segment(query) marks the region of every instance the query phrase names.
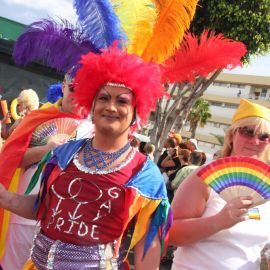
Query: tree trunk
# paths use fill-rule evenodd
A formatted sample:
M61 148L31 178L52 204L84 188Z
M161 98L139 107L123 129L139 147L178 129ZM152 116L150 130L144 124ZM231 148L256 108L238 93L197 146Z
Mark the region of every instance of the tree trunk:
M153 160L157 161L159 157L162 152L163 146L166 139L170 130L175 126L176 131L181 131L181 130L187 119L189 113L198 98L203 95L204 92L220 73L223 70L217 70L207 79L201 77L197 79L194 85L183 84L179 85L178 83L174 84L170 92L178 90L179 92L177 96L173 96L174 103L170 106L168 100L162 113L161 101L159 101L160 106L157 110L159 115L158 117L159 121L155 123L155 130L152 134L156 134L151 137L152 144L153 142L156 146L155 159Z
M190 126L191 138L195 138L196 130L198 126L198 122L195 122Z

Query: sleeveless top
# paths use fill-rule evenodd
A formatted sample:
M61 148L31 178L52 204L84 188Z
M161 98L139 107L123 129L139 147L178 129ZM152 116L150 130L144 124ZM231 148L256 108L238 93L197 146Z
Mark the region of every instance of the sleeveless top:
M177 249L174 256L174 260L172 270L180 270L184 269L195 270L229 270L256 270L260 269L260 253L264 246L270 239L270 202L256 207L259 211L260 216L260 220L250 219L239 223L229 229L221 231L207 238L192 244L186 245ZM217 213L225 206L226 202L215 192L211 190L209 198L207 202L205 211L201 217L207 217L215 215Z
M128 198L128 191L124 188L124 184L136 174L141 168L147 157L136 151L133 159L130 161L119 170L106 174L90 174L79 170L74 161L69 163L65 171L60 174L48 191L50 201L46 215L41 221L41 228L44 234L55 240L60 240L64 242L80 245L89 245L99 243L107 243L112 242L120 236L125 222L125 209Z

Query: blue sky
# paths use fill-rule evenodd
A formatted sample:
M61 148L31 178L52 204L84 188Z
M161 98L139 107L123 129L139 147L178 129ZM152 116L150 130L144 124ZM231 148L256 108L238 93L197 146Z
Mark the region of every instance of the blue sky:
M28 24L38 19L43 18L47 18L48 16L55 17L61 17L69 20L74 23L76 20L76 16L75 11L72 6L72 0L0 0L0 16L6 17L13 20L26 24ZM242 68L237 68L231 71L224 71L227 72L239 74L257 75L264 76L270 76L270 53L265 56L257 57L253 57L250 64Z

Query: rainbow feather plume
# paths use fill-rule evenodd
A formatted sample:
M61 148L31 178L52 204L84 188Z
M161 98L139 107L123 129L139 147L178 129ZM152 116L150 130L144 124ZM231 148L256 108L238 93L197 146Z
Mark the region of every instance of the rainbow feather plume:
M64 19L59 22L53 20L45 19L33 23L26 28L22 35L16 40L13 51L13 58L16 64L21 65L25 65L33 61L39 61L46 65L56 69L57 70L66 73L78 62L82 54L84 54L90 51L95 52L99 51L87 38L83 33L79 25L76 27ZM69 53L62 53L67 52Z
M216 33L205 30L200 37L187 33L179 49L174 56L168 59L165 64L165 70L163 76L163 81L172 83L175 82L183 82L185 81L194 82L198 76L207 77L212 72L218 69L226 68L231 69L242 65L241 59L247 51L245 45L241 42L237 42L226 38L221 34L214 35Z
M248 157L239 157L233 156L231 157L221 158L209 164L201 169L198 174L202 181L208 185L220 195L227 202L239 196L252 196L253 206L261 204L270 199L270 166L262 161Z
M126 37L121 27L121 24L116 14L115 13L111 4L108 0L90 0L92 1L84 0L74 0L74 6L76 10L78 17L79 22L81 23L84 31L88 38L97 48L102 49L108 48L112 45L114 41L118 41L119 47L126 41Z
M156 7L157 19L152 26L152 22L143 21L139 25L142 31L141 31L134 37L134 41L130 51L131 52L141 56L146 61L153 61L157 63L162 63L169 57L174 54L175 50L179 47L185 32L189 27L195 11L198 0L152 0ZM149 29L151 25L152 29ZM146 27L145 31L143 27Z
M155 21L157 16L155 7L152 2L152 0L111 0L114 9L121 22L123 28L128 38L128 47L133 44L134 38L137 34L137 36L146 30L151 32ZM145 27L140 27L143 22L149 26L149 30Z

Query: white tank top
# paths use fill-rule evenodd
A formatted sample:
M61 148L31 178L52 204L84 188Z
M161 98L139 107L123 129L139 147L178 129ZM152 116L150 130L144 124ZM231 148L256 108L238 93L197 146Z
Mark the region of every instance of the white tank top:
M260 253L264 246L270 239L270 202L268 202L255 208L259 208L260 220L251 219L237 224L229 229L221 231L204 240L198 241L196 243L180 247L175 252L172 270L245 270L256 270L260 269ZM224 206L226 202L216 193L212 190L209 197L203 217L211 216L219 212Z

